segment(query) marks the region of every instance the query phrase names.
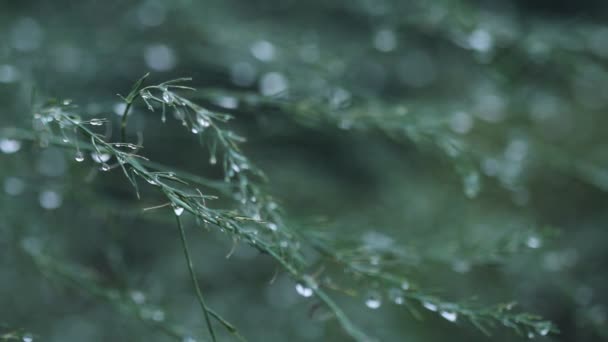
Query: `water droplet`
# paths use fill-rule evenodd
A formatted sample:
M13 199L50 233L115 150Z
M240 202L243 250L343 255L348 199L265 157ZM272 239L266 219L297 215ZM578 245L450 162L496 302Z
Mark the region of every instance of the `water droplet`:
M72 104L72 100L70 99L66 99L63 101L63 105L65 106L69 106L68 105Z
M111 168L107 163L103 163L100 168L100 170L106 172L110 170Z
M455 322L456 321L458 316L457 313L448 311L441 311L440 314L442 317L451 322Z
M100 163L104 163L110 160L111 156L110 154L93 152L92 154L91 152L91 157L95 162Z
M144 91L140 93L142 98L142 99L147 100L151 99L152 97L151 93L150 92L146 90L147 91Z
M0 142L0 151L1 151L6 154L10 154L15 153L19 151L21 147L21 142L17 140L11 139L1 139Z
M434 304L429 302L423 302L423 307L431 311L437 311L438 308L437 305Z
M547 336L550 331L550 327L548 326L544 326L539 329L538 330L538 334L542 336Z
M461 134L465 134L471 131L474 125L474 121L472 116L467 113L462 111L458 111L451 115L449 122L450 128L455 132Z
M138 147L137 145L129 143L115 143L114 146L117 147L124 147L128 148L132 150L136 150Z
M255 42L250 49L254 57L261 61L267 62L273 60L275 55L275 49L272 43L264 40Z
M174 96L169 92L168 91L164 91L162 96L165 103L170 105L173 104L174 100Z
M181 216L183 214L184 210L184 208L176 205L173 205L173 209L176 216Z
M389 52L393 50L397 47L397 38L395 32L388 29L384 29L377 32L374 37L373 42L375 48L382 52Z
M527 336L530 340L531 339L535 338L535 334L532 332L528 332Z
M215 165L217 163L217 159L216 156L212 155L209 159L209 163L212 165Z
M267 224L267 226L270 230L275 231L279 228L278 227L277 224L271 222Z
M32 336L28 334L27 334L23 336L22 339L23 342L33 342L33 340L34 340Z
M481 184L479 174L475 171L471 172L464 177L463 182L465 195L469 198L475 198L479 193L481 189Z
M210 120L206 118L206 117L201 114L198 114L197 119L197 123L203 128L209 127L210 125Z
M5 192L9 195L16 196L20 194L24 191L25 187L25 183L19 178L15 177L7 177L4 183L4 188Z
M537 249L535 248L540 248L542 244L542 240L537 236L531 236L527 238L526 245L530 248Z
M177 58L175 52L169 47L163 44L155 44L146 47L144 51L144 59L147 66L156 71L168 71L172 69L176 66L177 62Z
M240 172L241 169L240 168L237 164L233 163L232 165L231 163L231 169L236 173Z
M83 162L85 158L83 153L81 151L77 151L75 155L75 157L74 157L77 162Z
M310 297L312 296L314 292L312 288L308 287L305 286L299 283L297 283L295 287L297 293L304 297Z
M88 122L93 126L99 126L103 125L103 121L99 119L93 119Z
M468 38L468 43L470 48L477 51L482 52L487 52L492 48L493 44L493 38L488 31L482 29L478 29L473 31Z
M375 292L371 292L368 296L365 301L365 304L368 308L373 309L379 309L382 303L382 299L379 293Z
M5 64L6 65L0 65L0 83L11 83L16 81L20 78L20 74L19 70L15 67L14 66Z
M348 107L351 103L351 98L352 96L350 92L342 88L336 88L336 89L332 91L331 96L329 100L331 106L337 109Z
M143 292L139 291L132 291L130 294L130 296L133 301L134 302L138 304L143 304L146 300L145 294Z
M389 297L391 301L398 305L400 305L404 304L404 299L402 290L398 288L391 288L389 291Z
M236 97L228 96L222 96L214 100L214 104L215 103L220 106L227 109L234 109L238 108L239 102L238 104L238 100Z
M49 210L56 209L60 207L62 203L62 198L60 194L54 191L48 190L47 191L43 191L39 196L39 202L42 208Z
M194 134L198 134L199 132L199 131L196 127L192 127L191 130L192 133Z
M192 338L194 337L186 336L188 337L184 337L182 340L182 342L197 342L196 339Z
M260 81L260 92L265 96L275 96L280 94L286 91L288 87L288 81L286 77L282 74L277 72L270 72L264 75L263 75Z
M158 322L166 320L165 319L165 312L159 309L155 309L157 310L154 310L151 317L152 319L153 320Z
M118 102L113 105L113 109L114 113L118 116L123 116L125 111L127 107L127 104L123 102Z
M403 280L401 284L401 288L406 291L410 288L410 284L407 280Z

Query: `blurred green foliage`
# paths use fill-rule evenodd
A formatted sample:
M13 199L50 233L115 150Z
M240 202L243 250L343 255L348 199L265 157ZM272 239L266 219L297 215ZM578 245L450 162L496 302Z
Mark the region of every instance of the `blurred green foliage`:
M24 1L3 3L0 13L0 323L0 340L99 341L210 340L194 291L171 209L143 210L170 202L188 208L182 216L199 284L209 307L235 326L241 336L252 341L347 341L353 339L329 303L335 303L359 330L382 341L510 341L532 337L552 341L597 341L607 339L606 214L608 166L605 111L608 106L608 29L604 1L556 2L334 0L330 1L171 1ZM140 93L130 109L116 93L127 96L135 81L151 71L142 87L188 76L195 90L152 88ZM219 199L187 203L163 184L169 172ZM121 120L129 112L126 137L148 161L130 158L122 172L118 158L126 149L105 142L121 142ZM538 322L520 312L531 312L553 322L561 332L549 335L544 322L528 332L526 322ZM241 217L256 218L261 203L273 205L260 216L267 229L251 228ZM219 340L239 340L216 320L212 321ZM296 270L291 272L267 251L279 251ZM481 330L470 324L474 317L488 320ZM151 112L143 101L149 95L157 98ZM505 327L522 325L522 336ZM246 159L247 172L233 169Z

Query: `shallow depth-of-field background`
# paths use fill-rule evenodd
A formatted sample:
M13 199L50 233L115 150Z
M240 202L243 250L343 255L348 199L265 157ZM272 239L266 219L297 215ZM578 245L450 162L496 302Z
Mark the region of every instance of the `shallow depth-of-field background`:
M168 202L153 182L137 179L140 199L115 155L108 160L90 148L91 138L57 122L44 122L44 111L63 110L74 114L102 139L120 142L124 100L135 82L150 71L145 87L181 77L193 78L179 83L197 90L175 89L176 93L201 107L200 112L234 117L220 128L246 138L238 147L248 162L225 165L221 145L216 156L210 122L184 117L174 99L160 90L152 113L140 96L129 112L126 140L144 146L136 152L177 175L202 176L213 184L199 187L203 194L214 195L205 205L264 223L241 221L239 236L185 212L179 216L185 228L196 275L207 305L236 327L248 341L350 341L353 337L316 291L325 290L359 330L381 341L515 341L530 338L549 341L598 341L608 339L607 255L608 225L608 9L603 1L454 1L343 0L5 1L0 4L0 340L81 341L211 341L191 280L171 206L143 211ZM297 253L305 259L293 276L257 243L259 237L290 257ZM252 163L266 175L247 179L261 192L242 194L236 181ZM555 325L526 326L527 316L508 322L510 312L536 314ZM239 340L214 319L217 341ZM472 322L479 315L489 319L486 334ZM258 204L281 218L257 217Z

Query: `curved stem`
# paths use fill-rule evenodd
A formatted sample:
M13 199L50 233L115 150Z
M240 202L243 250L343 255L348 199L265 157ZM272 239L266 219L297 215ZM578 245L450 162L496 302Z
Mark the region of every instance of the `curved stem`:
M204 313L205 320L211 336L212 341L216 342L216 337L212 325L210 318L210 310L206 304L196 277L192 260L188 247L187 243L184 229L179 216L175 215L185 256L187 261L188 266L191 279L194 287L196 291L198 300Z
M128 116L129 111L132 105L133 101L129 102L128 101L122 116L121 127L121 141L122 143L126 143L126 131Z
M123 98L126 103L125 109L123 113L121 124L121 139L123 143L126 143L126 130L128 118L128 114L134 101L136 100L139 95L139 91L144 81L148 78L150 74L146 72L146 74L136 81L131 90L129 94L124 98Z

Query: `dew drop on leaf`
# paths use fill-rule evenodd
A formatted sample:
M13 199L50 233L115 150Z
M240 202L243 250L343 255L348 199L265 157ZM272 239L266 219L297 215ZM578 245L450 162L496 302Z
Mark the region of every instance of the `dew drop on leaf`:
M431 311L437 311L437 305L434 304L429 302L424 302L423 305L425 308Z
M95 162L100 163L104 163L110 160L111 156L110 154L93 152L92 154L91 152L91 157Z
M442 317L451 322L455 322L456 321L458 316L457 313L448 311L441 311L440 314Z
M206 118L203 116L199 114L197 118L197 121L200 126L204 128L210 126L210 121Z
M173 208L174 212L176 216L181 216L183 214L184 210L184 208L179 206L174 205Z
M539 329L538 330L538 334L542 336L547 336L550 331L550 327L548 326L544 326Z
M311 297L313 294L313 289L309 287L307 287L299 283L295 285L295 288L297 293L302 296L305 297Z
M99 126L103 125L103 121L99 119L91 119L89 123L93 126Z
M172 94L167 91L165 91L162 96L165 103L170 105L173 104L174 99Z
M382 301L381 295L375 292L371 292L368 296L365 301L365 305L369 308L374 310L380 308Z

